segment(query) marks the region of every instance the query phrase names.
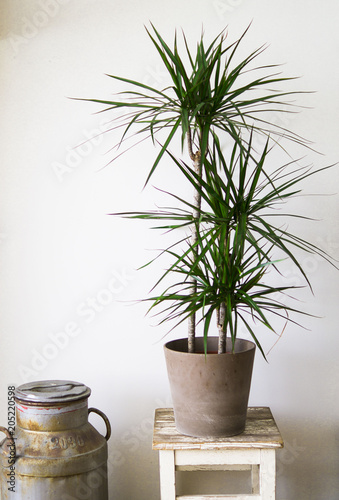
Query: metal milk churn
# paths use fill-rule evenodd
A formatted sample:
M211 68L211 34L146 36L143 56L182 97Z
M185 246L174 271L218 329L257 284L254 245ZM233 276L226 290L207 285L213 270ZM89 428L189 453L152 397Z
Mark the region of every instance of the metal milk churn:
M4 427L0 427L0 431L5 433L6 437L2 442L0 458L1 500L108 500L107 459L107 441L110 436L110 425L106 416L100 411L94 408L88 408L88 398L91 392L87 386L73 381L54 380L33 382L19 386L15 391L16 425L14 436ZM107 434L104 438L88 421L88 415L92 412L99 414L105 421Z

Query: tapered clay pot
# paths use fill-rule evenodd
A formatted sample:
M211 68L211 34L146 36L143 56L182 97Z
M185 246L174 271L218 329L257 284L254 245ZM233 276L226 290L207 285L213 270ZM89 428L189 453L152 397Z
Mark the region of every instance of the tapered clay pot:
M217 354L218 337L208 337L207 356L204 355L203 338L196 338L196 354L188 353L188 344L187 339L180 339L168 342L164 347L167 367L172 397L176 427L179 432L186 435L200 437L223 437L236 435L242 433L245 427L255 350L255 346L253 342L241 339L236 340L234 353ZM231 340L227 340L227 351L231 351Z

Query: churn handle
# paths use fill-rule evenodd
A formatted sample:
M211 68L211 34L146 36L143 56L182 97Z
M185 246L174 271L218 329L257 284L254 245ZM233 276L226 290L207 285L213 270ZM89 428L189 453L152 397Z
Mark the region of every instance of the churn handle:
M101 411L93 407L92 407L88 409L88 414L90 414L92 412L97 414L102 417L105 423L106 427L106 434L105 438L107 442L108 441L111 435L111 426L109 421L106 415Z
M15 447L14 448L14 456L13 463L15 462L16 458L16 451L15 442L13 437L7 428L0 426L0 432L2 432L7 436L5 437L11 441L10 447L11 446ZM8 465L8 466L9 467L11 464Z

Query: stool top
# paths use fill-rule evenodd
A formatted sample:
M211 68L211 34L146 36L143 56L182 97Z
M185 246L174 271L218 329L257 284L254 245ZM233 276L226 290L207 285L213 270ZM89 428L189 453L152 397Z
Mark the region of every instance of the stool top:
M187 436L178 432L175 426L174 414L172 408L159 408L155 410L155 415L153 439L153 444L152 446L154 450L172 450L177 449L188 450L199 449L203 450L214 449L277 448L283 448L283 441L278 428L272 415L270 408L266 407L248 407L245 431L241 434L235 436L222 438L204 438Z

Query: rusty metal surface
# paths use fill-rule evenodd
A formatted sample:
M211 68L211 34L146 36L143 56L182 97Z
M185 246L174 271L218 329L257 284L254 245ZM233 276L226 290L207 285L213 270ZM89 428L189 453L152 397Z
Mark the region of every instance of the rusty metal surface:
M17 424L20 428L32 431L60 431L65 430L83 425L88 421L88 407L87 400L83 400L65 404L51 405L28 405L19 401L16 401L16 408Z
M108 500L107 473L107 467L105 465L87 473L70 476L39 478L28 476L18 477L16 491L12 492L3 489L1 499L4 500L68 500Z
M91 394L91 390L83 384L78 382L67 380L50 380L46 381L31 382L20 386L16 389L15 394L16 399L22 401L36 405L37 404L42 404L46 403L50 404L65 403L76 400L88 398Z
M15 463L15 493L8 490L6 470L3 466L0 471L2 500L14 499L37 500L79 500L83 499L108 500L107 481L107 441L110 435L110 424L105 414L95 408L88 410L88 397L91 390L82 384L66 381L42 381L40 386L38 382L19 387L16 392L16 403L17 423L15 435L16 450ZM88 422L88 412L95 412L104 418L107 431L105 438ZM6 434L5 443L12 436ZM54 389L57 394L53 394Z
M24 430L18 429L16 444L17 452L16 469L19 474L24 475L32 475L39 477L77 474L91 470L104 463L107 459L107 446L105 438L98 433L90 423L79 428L61 432L30 432L28 440Z
M16 450L15 441L13 437L7 428L0 426L0 432L4 433L6 437L0 444L1 452L1 464L4 468L5 466L4 461L9 462L7 461L11 461L11 457L12 455L14 461L16 454Z

